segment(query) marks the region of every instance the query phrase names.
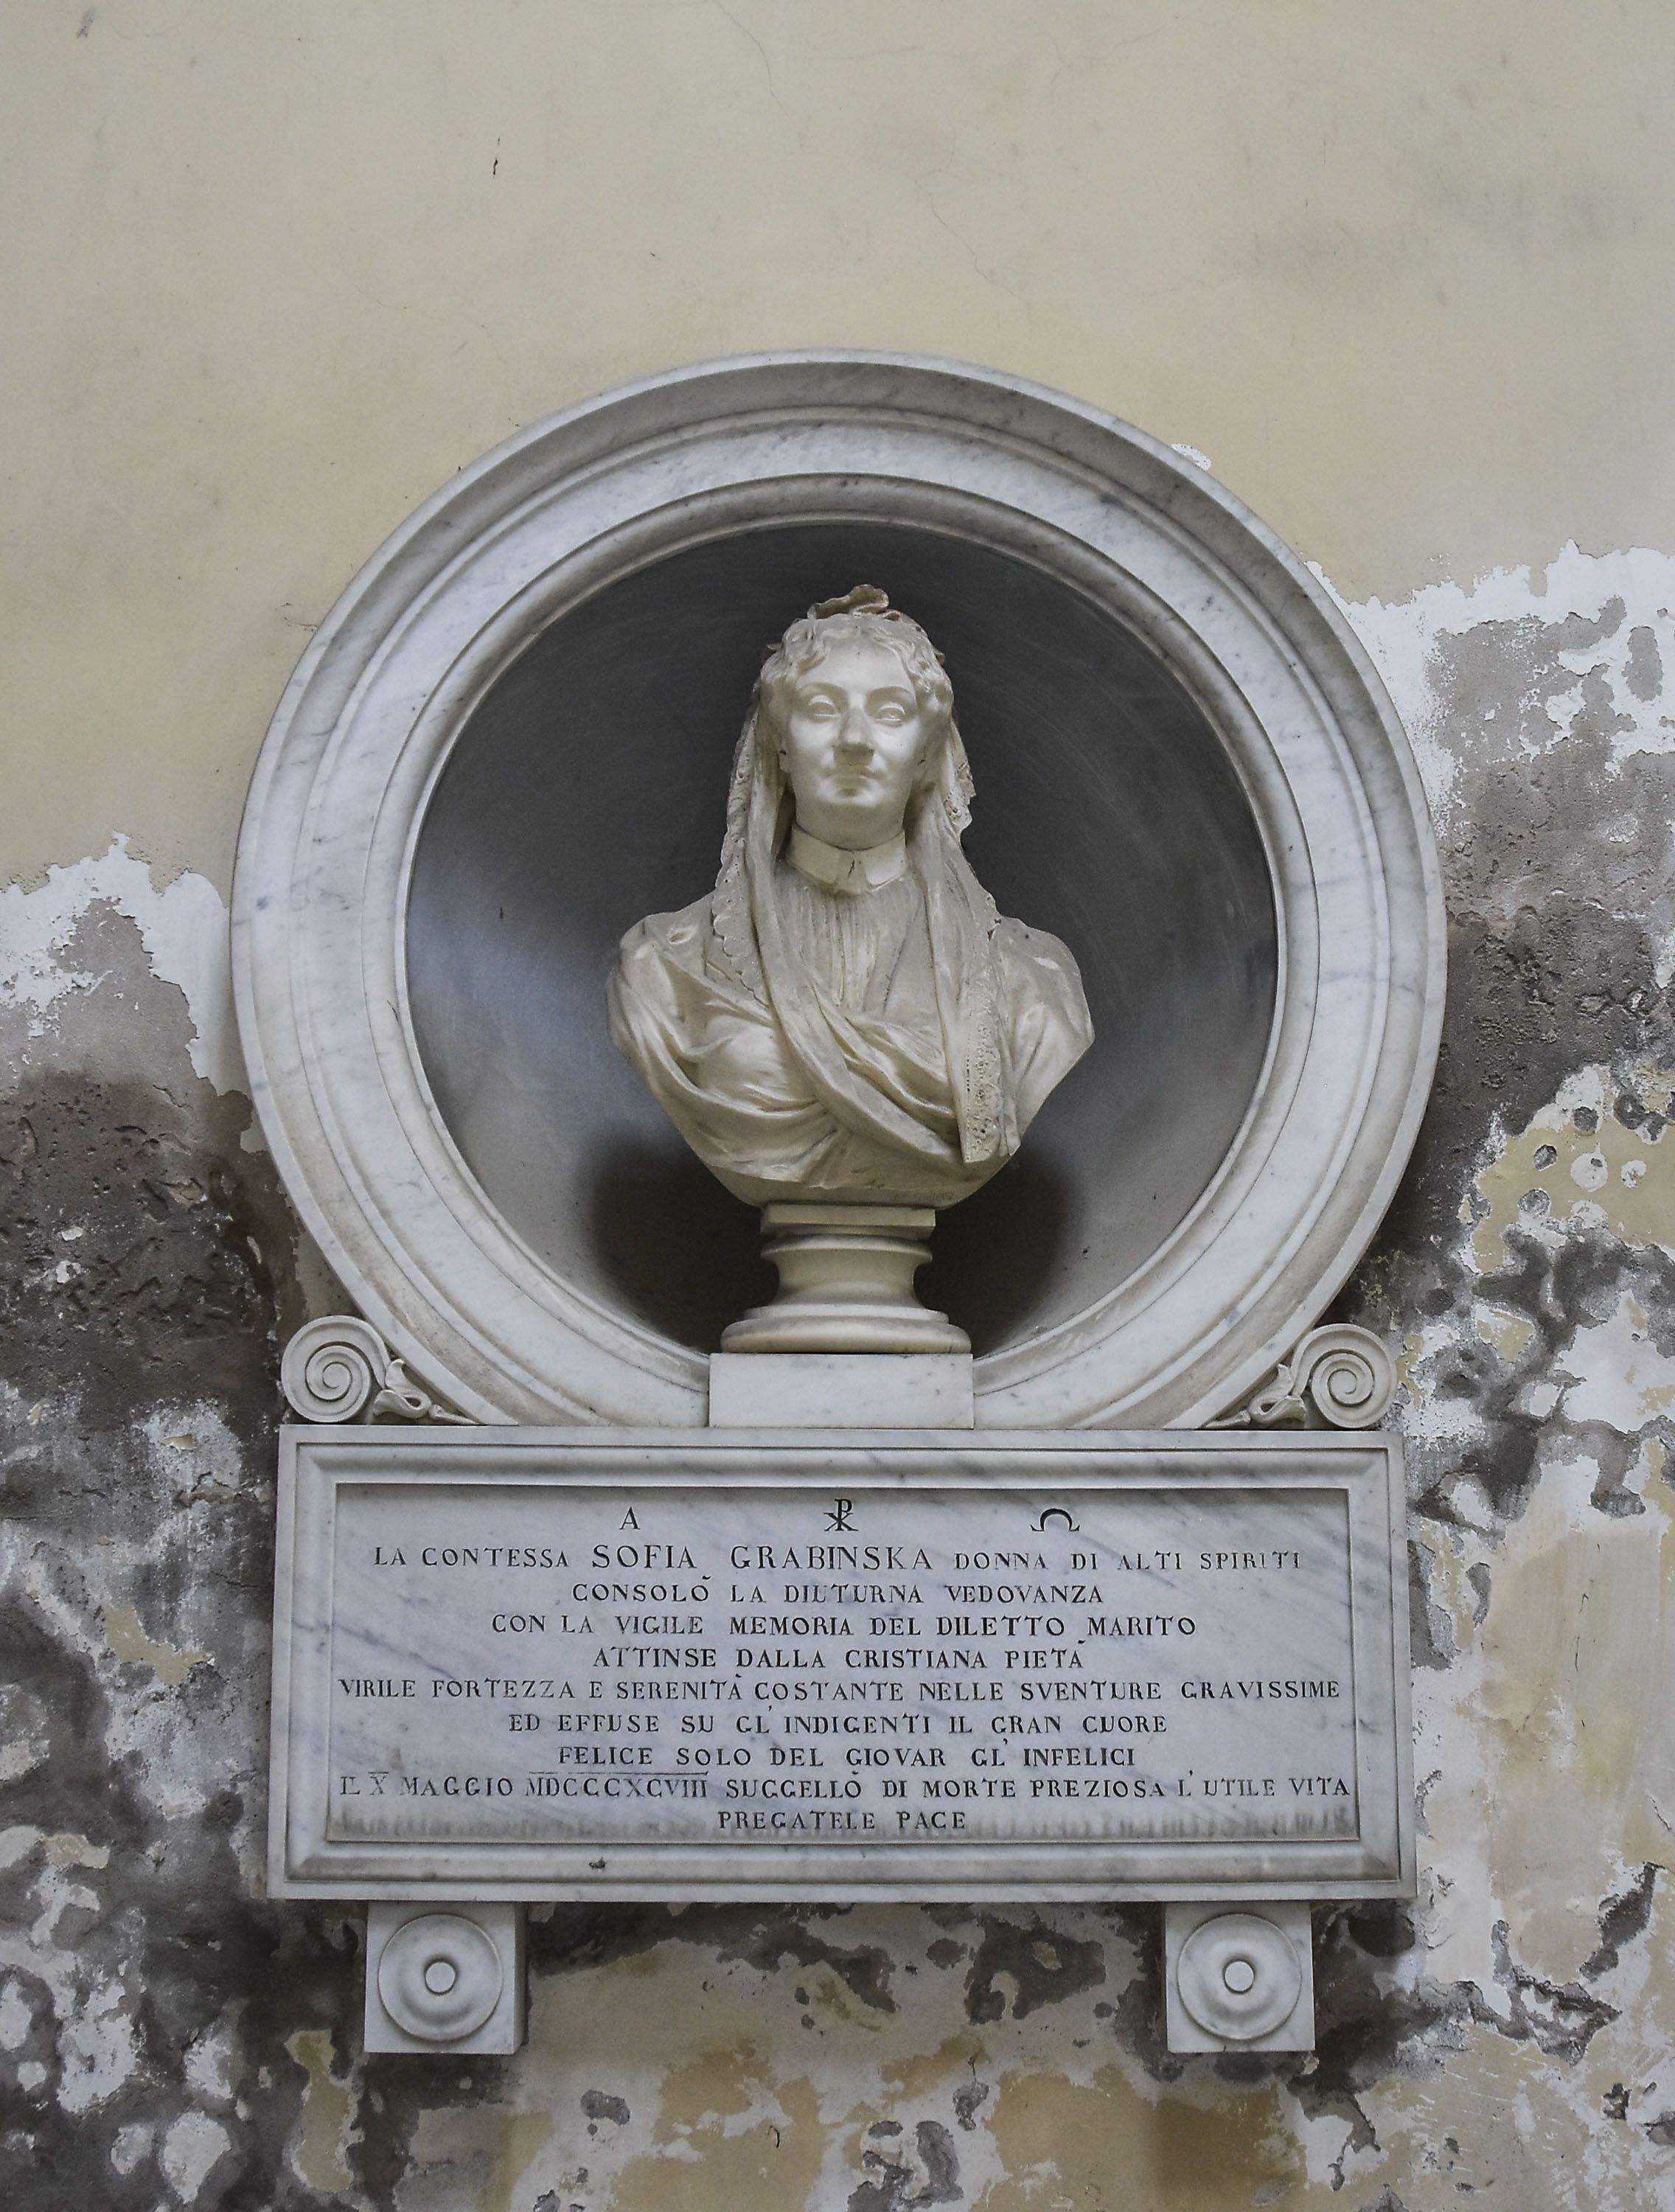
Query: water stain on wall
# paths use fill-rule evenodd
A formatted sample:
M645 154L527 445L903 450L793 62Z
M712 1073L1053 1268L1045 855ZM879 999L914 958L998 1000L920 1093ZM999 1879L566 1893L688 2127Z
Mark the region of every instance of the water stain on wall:
M1550 570L1353 611L1414 729L1436 808L1451 908L1452 995L1439 1082L1408 1179L1339 1309L1399 1346L1410 1468L1423 1869L1416 1905L1325 1909L1316 1917L1320 2048L1308 2056L1182 2059L1162 2048L1156 1916L1110 1908L551 1907L532 1916L531 2042L514 2059L367 2057L360 2047L361 1930L354 1911L264 1900L261 1881L276 1358L284 1334L329 1294L232 1080L224 1001L126 855L65 872L3 917L23 951L0 972L0 1173L7 1217L0 1263L0 2172L16 2212L192 2206L211 2212L885 2212L931 2204L980 2212L1442 2212L1479 2197L1527 2212L1636 2212L1675 2203L1675 1977L1668 1966L1675 1802L1670 1455L1675 1413L1675 951L1672 562L1568 554Z

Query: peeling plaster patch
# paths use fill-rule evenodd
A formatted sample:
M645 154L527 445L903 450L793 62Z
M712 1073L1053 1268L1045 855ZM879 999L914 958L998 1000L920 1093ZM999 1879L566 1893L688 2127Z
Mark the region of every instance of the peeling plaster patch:
M15 1979L9 1978L0 1988L0 2050L13 2051L21 2048L33 2027L33 2014L23 1995L21 1984Z
M965 2197L960 2184L957 2153L946 2129L933 2121L919 2120L910 2133L895 2121L878 2122L870 2128L860 2162L866 2177L848 2197L847 2212L897 2212L898 2208L955 2203Z
M27 2159L14 2172L18 2137L0 2134L0 2202L19 2212L58 2212L66 2203L150 2212L164 2204L308 2207L331 2196L286 2173L283 2145L298 2122L304 2076L283 2062L284 2038L338 2016L351 1960L330 1910L282 1912L260 1902L276 1338L306 1310L293 1273L298 1233L265 1155L242 1150L249 1103L203 1079L209 1016L157 968L185 969L164 940L194 894L172 885L161 916L134 890L139 866L121 855L0 903L13 957L20 923L40 924L33 947L69 980L52 992L15 956L0 994L0 1791L13 1819L0 1827L0 1980L27 2014L16 2086L32 2084ZM219 957L223 924L206 906L197 917ZM171 2170L147 2176L147 2161L167 2138Z
M1465 1395L1449 1395L1427 1387L1419 1377L1410 1380L1411 1409L1402 1423L1404 1434L1415 1443L1456 1449L1486 1440L1487 1431L1480 1412ZM1439 1349L1449 1343L1447 1338L1438 1336Z
M1548 1456L1563 1458L1555 1431L1573 1431L1594 1465L1594 1504L1607 1514L1638 1513L1649 1467L1636 1456L1642 1432L1655 1425L1675 1431L1675 1138L1663 1140L1663 1108L1671 1103L1672 1078L1645 1055L1572 1070L1510 1135L1496 1115L1478 1151L1461 1161L1472 1178L1445 1244L1411 1245L1383 1285L1407 1314L1418 1304L1427 1317L1408 1333L1399 1365L1400 1425L1410 1443L1414 1495L1448 1501L1447 1517L1490 1525L1515 1506L1538 1472L1545 1431L1555 1438ZM1599 1178L1591 1163L1614 1164L1624 1146L1638 1146L1654 1163L1646 1175ZM1582 1190L1570 1170L1580 1160L1593 1194Z
M1675 1416L1675 1158L1666 1127L1675 1103L1675 704L1669 651L1675 561L1636 554L1595 563L1570 550L1547 574L1419 594L1401 607L1350 609L1411 727L1436 812L1450 918L1450 995L1435 1093L1405 1187L1340 1310L1402 1343L1397 1419L1408 1443L1414 1579L1416 1762L1422 1808L1417 1939L1381 1972L1376 2033L1395 2036L1376 2063L1353 2059L1354 2148L1336 2172L1351 2202L1424 2212L1491 2191L1528 2212L1630 2212L1675 2204L1675 2173L1654 2154L1675 2024L1664 1898L1642 1869L1670 1863L1675 1828L1675 1712L1648 1686L1675 1678L1675 1566L1666 1453ZM1324 2012L1332 2008L1331 1954L1316 1966Z
M1433 1613L1433 1644L1447 1657L1453 1658L1469 1649L1484 1611L1474 1577L1487 1568L1491 1555L1477 1537L1459 1529L1423 1522L1414 1531L1411 1541L1424 1577L1423 1593Z
M201 1400L186 1406L165 1405L148 1413L139 1426L159 1477L171 1487L176 1504L183 1506L229 1501L247 1481L245 1455L240 1441L215 1405Z
M111 1650L123 1662L147 1667L161 1680L173 1687L185 1680L193 1668L208 1661L209 1654L202 1650L183 1650L147 1638L132 1607L110 1607L103 1613L104 1632Z
M48 1863L56 1869L64 1869L80 1866L99 1870L109 1866L110 1850L108 1845L96 1845L84 1837L60 1832L43 1838L44 1853Z
M67 993L87 991L99 980L94 972L66 966L61 957L89 908L102 901L137 924L156 976L179 988L185 997L193 1033L189 1048L194 1069L220 1092L248 1091L233 1011L228 911L214 885L200 875L185 872L159 891L145 863L129 853L126 836L118 836L103 855L49 869L46 881L32 891L15 884L0 891L0 1000L30 1009L32 1035L42 1035L47 1012Z
M115 2172L124 2178L131 2174L150 2154L155 2134L155 2127L146 2123L129 2123L118 2129L112 2140L111 2163Z
M1675 1716L1666 1700L1625 1696L1625 1682L1669 1680L1675 1672L1675 1622L1660 1595L1675 1563L1668 1514L1660 1506L1642 1519L1611 1519L1593 1509L1596 1468L1582 1455L1548 1463L1528 1510L1496 1546L1423 1528L1421 1544L1452 1559L1456 1658L1447 1672L1423 1674L1417 1686L1418 1770L1440 1774L1425 1797L1426 1861L1432 1888L1426 1923L1433 1970L1441 1979L1472 1981L1487 2009L1510 2031L1518 2025L1513 1965L1533 1984L1570 1987L1599 1948L1598 1923L1578 1907L1578 1899L1610 1897L1624 1868L1668 1855L1654 1794L1675 1759ZM1490 1567L1490 1601L1479 1625L1459 1594L1473 1557ZM1491 1937L1502 1925L1506 1950L1497 1958Z
M133 2075L140 2057L128 1993L118 1979L101 1977L94 1979L61 2028L58 2048L62 2070L58 2101L71 2115L82 2115L118 2094Z
M1599 1946L1581 1970L1591 1982L1615 1971L1620 1966L1623 1950L1645 1936L1652 1917L1658 1881L1664 1869L1655 1862L1648 1862L1637 1870L1633 1879L1621 1893L1607 1899L1599 1915Z
M1667 1070L1643 1065L1616 1072L1597 1065L1579 1069L1519 1132L1502 1139L1492 1158L1474 1180L1477 1218L1472 1250L1479 1271L1490 1273L1508 1264L1507 1232L1514 1228L1541 1238L1600 1227L1629 1245L1655 1245L1675 1256L1675 1139L1663 1141L1675 1094L1675 1079Z
M974 2079L970 2083L963 2085L955 2092L953 2101L960 2128L968 2132L975 2131L977 2124L977 2116L992 2094L992 2085Z
M1491 1091L1501 1079L1502 1047L1569 1033L1570 1064L1607 1056L1583 1042L1587 1032L1605 1032L1611 1054L1666 1018L1660 999L1675 972L1675 557L1644 550L1593 556L1569 547L1544 573L1501 572L1466 590L1451 584L1430 586L1393 605L1374 601L1344 609L1379 666L1408 727L1435 816L1457 953L1524 999L1522 1007L1504 1006L1477 1041L1482 1073ZM1608 949L1597 926L1604 917L1631 926L1633 937ZM1485 923L1498 942L1480 941Z
M1117 2068L1106 2065L1085 2085L1043 2074L1009 2073L1001 2081L992 2124L1004 2174L976 2201L981 2212L1122 2212L1139 2203L1194 2212L1236 2204L1297 2203L1308 2181L1301 2150L1284 2124L1284 2101L1277 2085L1267 2081L1217 2095L1208 2083L1165 2096L1155 2106L1137 2095Z
M1649 1422L1669 1415L1675 1406L1675 1358L1662 1354L1649 1340L1649 1318L1634 1295L1624 1292L1608 1322L1577 1329L1562 1354L1563 1370L1569 1378L1558 1406L1570 1424L1601 1423L1625 1434L1636 1433Z
M186 2083L195 2095L206 2104L223 2107L234 2103L240 2068L238 2039L233 2020L226 2015L212 2023L186 2050L182 2070Z
M1590 556L1571 544L1541 572L1526 567L1495 571L1467 588L1450 581L1426 586L1400 602L1339 603L1372 655L1414 743L1432 805L1446 820L1460 781L1460 755L1534 750L1505 696L1485 696L1472 726L1447 730L1446 689L1441 679L1451 641L1486 628L1540 629L1558 635L1556 664L1543 670L1528 699L1547 726L1547 742L1558 743L1569 734L1583 701L1586 678L1597 673L1623 723L1613 750L1618 762L1634 752L1675 750L1675 722L1666 714L1646 713L1663 695L1675 657L1675 556L1645 548Z
M339 2081L331 2071L332 2038L322 2031L305 2031L290 2036L284 2048L306 2075L300 2113L300 2131L290 2151L290 2160L301 2179L312 2188L329 2196L351 2188L354 2179L346 2154L355 2125L355 2100L349 2084Z
M0 1871L7 1870L28 1856L40 1840L40 1830L20 1824L0 1832Z
M0 1682L0 1787L18 1781L44 1763L50 1755L51 1742L46 1711L40 1701L20 1684Z
M1101 1946L1050 1934L1038 1917L1025 1929L1007 1919L992 1918L983 1942L972 1960L966 1979L967 2014L974 2022L998 2020L1009 2012L1020 2020L1039 2006L1102 1984L1106 1976Z
M187 2112L176 2119L165 2135L158 2154L158 2162L175 2195L184 2205L194 2203L214 2168L232 2148L230 2136L219 2121L202 2112Z
M1478 1334L1484 1341L1491 1345L1508 1364L1514 1363L1530 1346L1535 1336L1534 1324L1526 1316L1491 1305L1478 1305L1474 1316Z
M95 902L81 919L65 957L84 957L94 981L56 1000L48 1031L31 1038L24 1008L0 1004L0 1059L10 1063L0 1108L0 1208L10 1227L0 1251L0 1363L15 1384L27 1377L27 1401L12 1409L33 1427L125 1428L169 1405L209 1404L221 1427L246 1439L272 1422L277 1335L306 1319L308 1303L295 1273L304 1243L267 1155L242 1151L251 1108L240 1097L222 1097L194 1073L189 1049L193 1033L182 993L155 977L136 923L106 903ZM188 1416L161 1434L194 1433ZM38 1461L46 1434L30 1448Z
M953 1913L883 1908L846 1911L695 1907L677 1915L561 1908L535 1932L530 2043L512 2100L560 2120L520 2186L534 2203L544 2189L567 2212L564 2177L586 2166L592 2203L616 2212L763 2203L787 2212L838 2212L862 2189L892 2191L904 2206L908 2182L946 2188L950 2157L967 2204L1003 2176L987 2121L999 2068L1089 2078L1111 2058L1111 1998L1149 2003L1137 1989L1141 1915L1068 1910L962 1919L959 1954L988 1950L998 1971L1017 1952L1035 1953L1036 2002L993 2022L946 2031L956 1984L932 1969L931 1948L946 1949ZM812 2037L799 2024L816 1997L818 1974L785 1942L800 1925L805 1954L842 1929L850 1956L888 1955L896 1965L894 2009L858 2004L847 1986ZM474 2109L429 2113L412 2139L411 2156L456 2174L501 2153L507 2116ZM652 1948L596 1967L589 1954L601 1936L640 1921ZM624 2101L632 2120L588 2119L582 2100L591 2090ZM1133 2061L1138 2095L1148 2094L1144 2069ZM581 1955L559 1950L573 1926Z
M1392 2073L1369 2087L1364 2100L1383 2153L1380 2168L1393 2203L1417 2212L1441 2212L1441 2206L1501 2202L1514 2181L1516 2212L1666 2212L1672 2201L1666 2166L1648 2161L1630 2128L1601 2125L1601 2105L1625 2058L1642 2055L1610 2047L1622 2033L1620 2024L1605 2027L1581 2066L1561 2068L1532 2038L1513 2041L1474 2021L1444 2067ZM1459 2098L1459 2084L1469 2078L1476 2087L1468 2102Z

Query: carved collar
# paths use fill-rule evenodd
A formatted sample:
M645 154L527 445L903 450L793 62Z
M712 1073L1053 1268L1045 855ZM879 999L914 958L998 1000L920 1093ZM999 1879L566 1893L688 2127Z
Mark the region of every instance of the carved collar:
M835 848L793 825L786 850L791 861L807 879L831 891L850 895L860 895L889 884L905 873L907 864L905 836L901 833L873 848L857 852Z

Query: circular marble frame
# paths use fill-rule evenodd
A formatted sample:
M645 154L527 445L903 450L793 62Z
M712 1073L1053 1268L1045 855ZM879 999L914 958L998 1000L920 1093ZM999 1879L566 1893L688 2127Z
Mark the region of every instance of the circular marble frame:
M1440 1030L1445 958L1440 877L1421 785L1396 714L1338 609L1296 557L1211 477L1149 436L1060 394L987 370L918 359L823 351L744 358L680 370L606 395L524 432L452 481L380 549L319 629L280 702L256 769L241 834L234 896L234 974L241 1034L261 1123L293 1199L347 1291L418 1375L482 1420L692 1425L706 1417L705 1358L585 1296L542 1262L486 1199L443 1124L419 1059L404 979L406 891L428 798L471 709L538 632L598 589L686 545L780 520L898 520L964 534L1047 571L1135 630L1195 697L1235 763L1269 854L1281 942L1274 1030L1257 1092L1220 1170L1186 1218L1141 1268L1073 1316L977 1362L978 1423L985 1427L1199 1425L1273 1367L1342 1285L1390 1200L1424 1110Z

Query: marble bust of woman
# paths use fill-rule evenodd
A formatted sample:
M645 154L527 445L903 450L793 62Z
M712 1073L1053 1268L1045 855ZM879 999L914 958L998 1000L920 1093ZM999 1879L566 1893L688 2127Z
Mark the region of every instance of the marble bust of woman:
M1090 1045L1091 1024L1075 960L1055 938L998 915L961 849L974 789L946 672L924 630L870 586L813 608L768 652L735 755L719 876L713 893L677 912L646 917L624 937L608 993L611 1034L692 1148L729 1190L747 1202L942 1208L974 1192L1012 1156L1043 1101Z

